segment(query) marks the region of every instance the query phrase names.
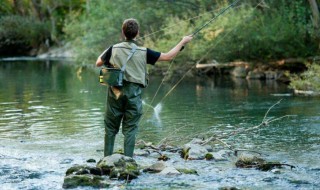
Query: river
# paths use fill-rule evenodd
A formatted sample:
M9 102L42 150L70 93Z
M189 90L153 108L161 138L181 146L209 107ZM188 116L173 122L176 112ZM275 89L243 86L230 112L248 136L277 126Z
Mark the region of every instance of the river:
M260 124L269 108L281 99L281 102L270 110L267 118L275 118L287 115L290 116L274 122L268 126L255 131L230 137L224 141L238 148L263 152L266 159L297 166L293 169L285 168L280 173L259 171L254 169L237 169L232 162L196 161L187 161L183 163L198 170L199 175L161 176L154 174L144 174L126 186L115 185L112 189L217 189L221 187L231 186L247 189L320 189L320 97L296 97L286 85L272 81L235 79L228 77L204 77L184 79L164 100L164 96L176 82L169 82L162 85L151 106L151 102L161 82L160 77L152 77L150 86L143 91L144 113L137 138L157 143L166 137L171 137L173 145L182 145L187 142L183 137L199 134L209 130L222 134L242 128L249 128ZM0 179L1 189L62 189L63 178L67 169L76 164L83 164L90 158L100 160L102 156L104 130L103 123L103 115L106 96L106 88L98 83L98 75L90 69L75 70L69 62L47 61L12 61L10 62L0 62ZM121 148L123 136L117 135L116 149ZM140 158L136 157L139 163Z

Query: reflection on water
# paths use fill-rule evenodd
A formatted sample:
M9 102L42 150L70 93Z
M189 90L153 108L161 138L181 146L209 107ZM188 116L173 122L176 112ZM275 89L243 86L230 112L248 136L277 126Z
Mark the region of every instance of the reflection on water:
M309 97L295 97L285 85L271 81L267 81L236 79L225 77L211 78L207 77L185 79L164 101L159 102L175 83L165 83L161 88L154 102L150 103L161 81L159 78L153 78L149 87L143 93L143 104L145 113L141 122L138 138L157 143L169 136L177 137L177 144L185 143L182 137L191 137L198 134L211 131L218 135L228 133L238 129L251 127L260 123L268 109L279 100L283 99L281 103L271 110L268 117L274 118L286 115L296 115L271 124L266 128L246 134L231 137L225 141L239 148L248 148L262 151L269 154L271 158L289 163L300 167L299 173L290 173L278 180L269 178L278 178L272 174L249 171L237 170L230 166L209 167L200 177L196 176L180 179L173 178L178 181L176 186L182 188L179 184L185 184L196 189L211 186L213 181L217 186L232 184L239 186L244 183L244 188L253 185L262 188L282 187L286 189L294 187L310 189L320 187L317 178L319 174L320 162L319 158L320 150L320 99ZM0 182L8 189L60 189L65 170L72 165L84 163L87 158L101 159L102 154L104 129L103 124L103 115L106 96L106 89L98 83L97 74L88 69L70 67L69 63L47 62L4 62L0 63ZM164 178L157 178L157 183L152 176L145 176L133 186L138 188L141 183L152 183L164 188L173 183ZM121 147L122 138L120 134L117 140L117 146Z

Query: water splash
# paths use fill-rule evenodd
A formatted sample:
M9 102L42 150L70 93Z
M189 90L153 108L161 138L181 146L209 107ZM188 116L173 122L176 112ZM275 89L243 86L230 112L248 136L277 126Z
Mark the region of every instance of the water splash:
M163 104L159 103L154 107L154 115L158 122L161 123L160 115L159 115L162 109L162 105Z
M155 124L156 123L159 125L161 125L161 122L160 113L162 109L162 105L163 104L159 103L154 107L153 106L149 104L144 101L142 101L143 105L144 105L152 109L153 111L152 119L153 123L155 119L156 120Z

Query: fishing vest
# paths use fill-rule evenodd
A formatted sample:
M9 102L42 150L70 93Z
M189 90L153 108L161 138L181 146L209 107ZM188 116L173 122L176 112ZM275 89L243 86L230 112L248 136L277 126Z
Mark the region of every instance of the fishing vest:
M148 82L147 83L148 76L146 62L147 51L146 48L137 46L136 52L134 54L128 62L127 61L126 68L124 74L124 80L127 81L140 84L144 87L146 87ZM110 61L111 64L118 68L121 68L126 62L132 48L131 44L134 43L129 41L130 42L124 42L113 45L112 50Z

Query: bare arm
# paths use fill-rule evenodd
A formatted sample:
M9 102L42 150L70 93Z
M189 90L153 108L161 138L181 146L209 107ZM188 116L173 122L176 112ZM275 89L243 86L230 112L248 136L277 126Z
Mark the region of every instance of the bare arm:
M96 62L96 66L99 67L103 65L104 64L101 58L104 53L105 55L105 52L109 49L105 50L97 59Z
M96 66L99 67L103 65L103 62L100 56L99 56L96 62Z
M173 48L168 52L166 53L161 53L160 57L159 57L158 61L169 61L173 59L180 51L182 47L192 40L193 36L189 35L189 36L182 37L184 38Z

